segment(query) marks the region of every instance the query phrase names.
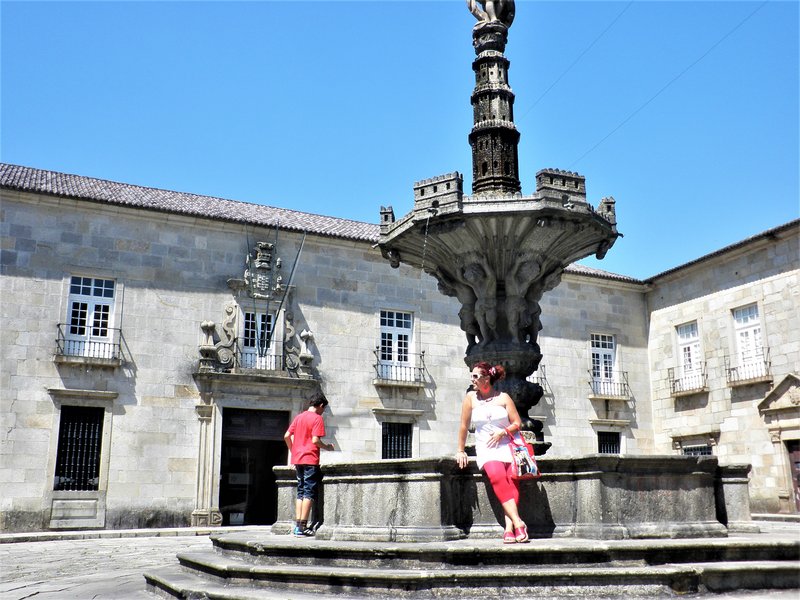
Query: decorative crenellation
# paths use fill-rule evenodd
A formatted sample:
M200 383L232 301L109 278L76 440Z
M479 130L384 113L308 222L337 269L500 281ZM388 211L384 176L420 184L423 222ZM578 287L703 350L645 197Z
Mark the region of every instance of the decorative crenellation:
M558 169L542 169L536 173L536 188L537 192L544 192L550 190L560 193L567 193L572 196L586 196L585 177L575 172Z
M494 86L505 89L510 90L508 86L508 70L510 66L510 62L502 53L493 51L489 52L484 52L475 59L472 66L476 77L476 90L483 88L483 86Z
M599 215L605 218L612 226L616 226L615 200L612 196L602 198L599 204L596 211Z
M457 171L419 181L414 184L415 211L422 210L436 210L444 206L453 204L460 205L463 198L463 176ZM382 225L383 223L384 209L382 208L381 213Z
M387 207L381 205L380 212L380 225L382 226L391 224L395 222L395 216L394 211L391 205Z

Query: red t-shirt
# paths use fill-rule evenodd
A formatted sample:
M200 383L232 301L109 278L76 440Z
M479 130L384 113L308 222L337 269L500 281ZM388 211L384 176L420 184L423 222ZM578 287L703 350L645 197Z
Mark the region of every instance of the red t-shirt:
M313 435L322 438L325 434L325 428L322 416L313 411L306 410L294 419L288 429L289 433L294 435L291 453L291 465L319 465L320 459L320 448L311 442Z

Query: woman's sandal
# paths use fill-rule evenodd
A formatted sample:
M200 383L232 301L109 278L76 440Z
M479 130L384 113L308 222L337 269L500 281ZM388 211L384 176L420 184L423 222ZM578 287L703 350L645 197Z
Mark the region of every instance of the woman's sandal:
M517 538L515 537L515 533L508 531L506 531L503 536L503 543L506 544L512 544L517 542Z
M529 539L527 531L527 527L523 525L523 526L515 529L514 534L515 538L515 542L520 543L525 543L529 541ZM505 542L505 535L504 540Z

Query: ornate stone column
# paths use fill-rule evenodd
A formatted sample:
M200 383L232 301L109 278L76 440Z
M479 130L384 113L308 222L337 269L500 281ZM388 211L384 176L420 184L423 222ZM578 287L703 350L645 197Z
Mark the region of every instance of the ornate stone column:
M558 285L565 266L592 254L602 258L617 238L614 198L604 198L595 210L586 200L585 179L577 173L547 168L536 173L536 192L528 197L521 194L517 151L519 136L513 121L513 94L508 84L508 61L503 54L514 11L514 2L469 2L470 9L480 21L473 30L475 86L471 100L474 111L473 127L469 137L473 160L473 197L463 196L463 177L457 172L417 182L414 187L415 202L412 212L396 221L391 207L381 207L380 249L395 268L402 262L421 268L437 279L441 293L456 298L461 306L458 315L467 339L465 361L469 367L480 361L504 365L508 375L499 387L512 396L523 420L523 429L534 432L538 454L543 454L550 444L544 442L541 423L530 418L528 412L543 397L542 387L527 380L537 369L542 357L538 343L542 295Z
M191 515L191 523L193 527L212 526L220 526L222 522L222 514L214 503L217 497L214 478L215 446L215 429L214 417L216 413L215 408L212 404L202 404L195 407L200 425L200 438L197 469L196 490L196 506Z

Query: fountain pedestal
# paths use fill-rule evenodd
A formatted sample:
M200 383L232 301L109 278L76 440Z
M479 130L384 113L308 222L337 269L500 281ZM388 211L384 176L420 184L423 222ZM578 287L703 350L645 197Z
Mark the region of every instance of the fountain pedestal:
M542 425L529 417L528 411L539 402L544 390L529 380L542 358L537 341L541 310L539 303L544 293L558 285L565 266L593 254L602 258L618 236L613 198L604 198L595 210L586 200L585 178L576 173L549 168L536 173L536 193L526 196L521 194L518 158L519 134L513 120L514 95L508 83L509 62L503 54L514 13L514 2L494 3L482 10L474 2L469 6L479 22L473 30L475 87L471 99L474 121L468 140L472 148L473 196L463 196L463 177L456 172L417 182L414 187L414 208L408 215L396 221L392 207L382 207L379 247L394 268L403 263L420 268L437 279L441 293L456 298L461 306L458 314L467 342L465 361L469 368L481 361L503 365L507 378L497 386L513 398L526 430L535 432L537 454L544 454L550 445L542 439Z
M542 479L522 482L520 512L533 538L566 537L597 539L725 537L729 531L753 531L746 494L748 465L719 466L716 457L668 456L626 457L599 454L576 458L548 458L539 461ZM322 466L324 482L316 519L323 521L316 538L331 540L397 542L446 541L466 537L472 539L501 537L502 509L473 461L466 470L459 470L453 457L334 464ZM296 479L293 468L275 467L279 492L279 516L293 515ZM272 533L289 534L294 522L285 519L272 525Z

